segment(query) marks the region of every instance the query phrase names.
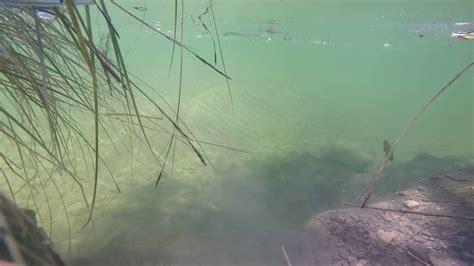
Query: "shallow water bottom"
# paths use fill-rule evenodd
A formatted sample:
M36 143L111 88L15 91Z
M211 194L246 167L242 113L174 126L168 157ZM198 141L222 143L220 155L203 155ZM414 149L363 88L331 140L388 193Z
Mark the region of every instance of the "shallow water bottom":
M138 187L123 196L120 203L108 216L96 221L97 231L106 230L95 242L90 238L81 240L77 246L90 246L70 261L72 265L286 265L282 252L282 245L291 254L297 254L297 242L305 221L315 213L332 208L341 208L343 202L357 202L370 176L372 165L362 161L355 162L339 161L329 155L323 156L316 156L305 153L299 153L270 162L256 162L247 165L244 169L237 167L228 173L227 177L218 181L204 194L202 188L180 186L171 182L164 184L164 191L153 196L149 187ZM453 169L474 166L471 162L462 161L458 158L440 158L425 154L419 154L409 161L397 163L388 166L384 177L376 190L373 200L388 193L403 189L409 184L413 184L422 179ZM193 194L197 195L194 200L188 197Z

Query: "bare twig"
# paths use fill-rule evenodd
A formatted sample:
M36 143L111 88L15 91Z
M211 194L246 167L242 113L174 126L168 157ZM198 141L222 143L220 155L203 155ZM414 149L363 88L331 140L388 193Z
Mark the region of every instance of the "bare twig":
M466 66L442 88L434 95L430 99L415 115L401 133L394 143L390 150L386 155L382 163L378 169L375 173L373 179L368 187L366 191L367 191L362 204L361 207L364 208L373 192L374 189L385 167L401 140L423 112L451 85L467 71L471 67L474 65L474 62L472 62Z
M286 251L284 246L281 246L282 251L284 256L287 263L287 266L292 266L292 264Z
M408 254L413 258L424 265L430 265L430 264L425 262L421 259L416 256L416 255L411 252L407 250L407 254Z
M445 177L454 181L458 181L456 182L462 181L460 182L468 181L468 179L454 177L448 174L446 174Z
M424 212L405 210L394 209L386 208L372 207L368 206L364 206L364 208L377 210L391 212L396 212L412 214L426 216L435 217L446 218L459 219L463 220L474 221L474 217L466 216L460 216L445 214L439 214ZM361 207L362 209L362 206L354 204L348 203L343 203L343 205L355 207Z

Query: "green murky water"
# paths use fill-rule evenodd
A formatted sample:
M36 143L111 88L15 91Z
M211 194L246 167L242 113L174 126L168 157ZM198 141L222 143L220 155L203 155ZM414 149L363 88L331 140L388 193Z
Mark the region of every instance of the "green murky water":
M107 180L102 180L94 225L79 233L80 226L87 215L87 210L77 202L70 206L73 223L73 247L74 265L285 265L279 246L286 245L291 249L304 222L312 213L339 206L342 201L356 201L377 164L384 158L382 140L387 139L393 141L423 104L467 64L473 60L474 42L450 38L452 32L474 29L474 10L471 1L236 1L215 0L214 10L233 97L233 110L225 80L186 52L184 56L181 115L198 140L246 151L242 152L202 143L213 166L202 167L192 151L178 142L173 170L169 166L157 191L153 187L157 166L151 155L140 148L133 150L135 161L119 154L104 140L103 156L115 172L122 190L120 195ZM428 175L474 161L474 74L472 70L456 82L423 114L396 151L395 162L387 167L389 180L384 180L377 195L405 187ZM115 8L111 8L112 19L121 35L121 42L130 70L149 84L174 106L178 98L179 52L177 48L171 76L168 72L172 45L156 33L142 27ZM186 1L184 13L184 43L211 62L214 55L212 40L198 20L208 5L208 1ZM173 31L173 1L130 1L122 4L168 35ZM60 217L54 223L58 233L53 237L62 249L66 249L64 221ZM169 136L158 133L150 141L161 149L167 145ZM141 111L153 113L153 107L142 99L138 99ZM212 21L209 14L202 17L213 33ZM132 7L146 7L146 13ZM97 25L98 32L104 31L103 25ZM119 143L128 140L116 138ZM222 66L218 56L218 68Z
M284 263L278 247L293 244L303 222L314 212L337 206L343 200L356 201L375 166L383 158L382 139L394 140L422 104L473 58L473 43L450 38L450 33L473 27L473 10L470 2L376 1L355 3L348 1L216 1L214 6L227 70L232 79L230 83L234 102L232 110L225 80L185 52L181 114L198 139L237 148L251 152L246 154L203 144L213 164L214 172L199 166L191 151L181 149L176 158L177 165L172 177L167 173L160 190L154 192L139 167L130 178L140 180L130 185L98 222L109 229L107 245L93 256L109 259L119 250L132 262L143 261L198 265L275 265ZM395 164L388 168L392 180L384 182L387 191L405 186L437 171L453 167L458 160L441 160L435 157L457 156L472 160L474 149L473 72L460 80L421 117L397 151ZM158 89L165 98L172 102L177 99L178 65L176 60L172 73L168 78L171 45L157 34L131 24L131 19L118 15L115 20L121 33L130 69ZM214 54L212 40L197 19L207 6L207 1L185 2L184 42L211 62ZM145 21L169 34L173 30L172 3L149 1L129 1L127 7L146 5ZM206 25L213 25L209 16L202 16Z
M467 2L440 2L427 7L425 2L406 2L396 3L392 1L355 3L340 1L333 3L326 1L291 2L253 1L217 1L215 5L222 45L235 102L235 115L231 110L225 82L191 56L185 56L182 113L198 137L239 147L257 153L271 154L293 150L317 152L320 147L332 141L347 142L377 156L381 154L380 141L385 138L393 140L421 105L467 63L472 60L472 42L464 42L451 38L449 33L471 28L472 16L472 5ZM462 79L421 118L400 149L400 156L410 156L421 151L437 155L472 154L472 80L472 74ZM157 87L171 102L176 93L178 68L176 63L171 79L167 78L170 53L170 44L154 33L144 30L137 34L137 27L130 25L130 19L116 20L124 36L123 44L132 43L128 61L135 72ZM197 19L207 5L207 1L193 1L185 5L185 42L212 62L213 56L212 42ZM146 20L165 32L173 29L171 16L173 5L153 2L147 4ZM145 5L138 0L128 6ZM210 17L204 17L205 22L211 26Z

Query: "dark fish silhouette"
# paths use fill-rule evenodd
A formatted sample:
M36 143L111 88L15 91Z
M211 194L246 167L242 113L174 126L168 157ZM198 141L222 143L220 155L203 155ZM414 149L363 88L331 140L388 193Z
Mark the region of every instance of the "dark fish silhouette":
M138 6L134 6L133 8L140 11L147 11L147 8L146 7Z
M389 153L391 149L391 146L388 140L384 140L383 143L383 151L385 152L385 156L387 156ZM389 157L388 159L389 161L393 161L394 160L394 156L393 151L392 153Z

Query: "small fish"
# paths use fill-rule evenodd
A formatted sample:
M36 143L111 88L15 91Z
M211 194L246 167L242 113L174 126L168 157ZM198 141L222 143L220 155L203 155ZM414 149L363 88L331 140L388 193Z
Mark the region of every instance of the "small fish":
M387 156L389 153L391 149L391 146L388 140L384 140L383 143L383 151L385 152L385 156ZM394 159L394 154L393 153L389 156L388 160L390 161L393 161Z
M133 8L139 11L147 11L148 9L146 7L137 6L133 7Z

